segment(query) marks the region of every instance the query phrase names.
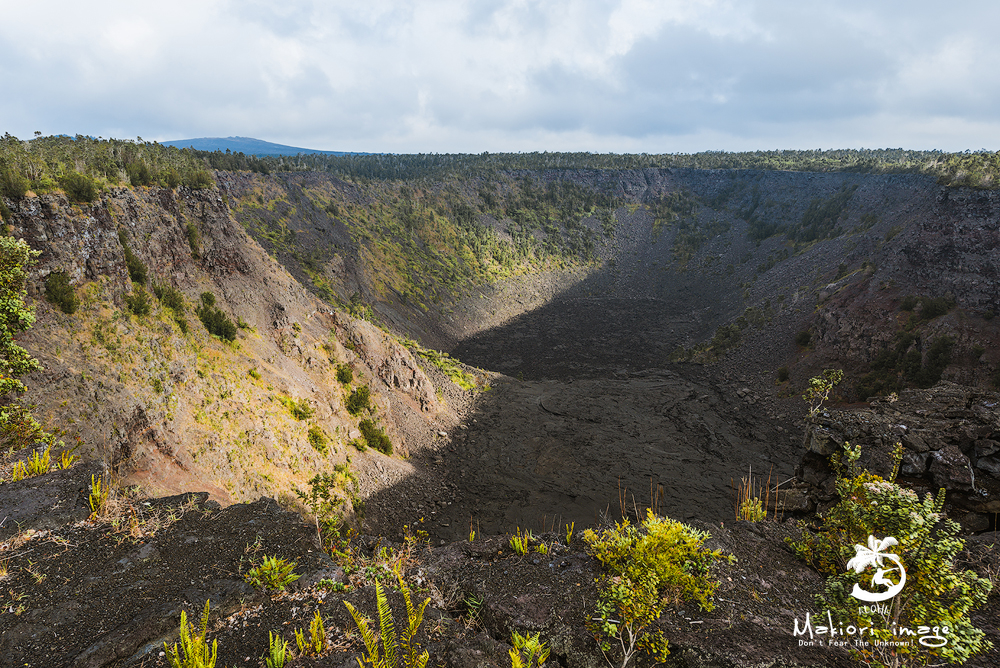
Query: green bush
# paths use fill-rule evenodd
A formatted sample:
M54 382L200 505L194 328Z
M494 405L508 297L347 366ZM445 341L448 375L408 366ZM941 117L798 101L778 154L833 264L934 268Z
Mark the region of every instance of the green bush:
M186 234L191 252L193 258L200 258L200 233L198 227L194 222L189 220L186 225Z
M364 419L359 424L359 428L368 447L373 448L387 455L393 454L393 446L391 441L384 431L380 428L371 419Z
M298 420L305 420L313 417L315 410L306 398L296 400L290 397L282 397L281 401L286 407L294 418Z
M310 425L308 432L308 441L313 448L322 454L327 454L328 450L329 439L323 430L317 425Z
M982 631L973 626L968 614L985 603L993 585L971 571L957 572L953 562L965 545L958 537L960 525L943 517L944 489L935 497L928 493L922 501L917 494L894 483L895 470L888 480L857 467L861 449L845 444L843 452L830 457L837 475L836 490L841 501L822 517L819 533L806 533L800 541L789 541L796 554L828 577L823 593L816 598L824 617L828 611L837 626L869 628L868 638L884 641L899 640L895 628L931 627L946 642L938 647L916 643L882 647L872 644L851 651L869 666L927 665L930 658L958 664L992 648ZM905 568L905 585L901 592L885 601L883 612L873 605L863 605L853 594L858 590L902 585ZM902 446L898 444L895 454L897 467L902 454ZM868 569L879 568L873 579ZM884 558L894 564L885 569Z
M802 347L806 347L810 344L812 339L811 334L808 330L803 330L798 333L795 338L795 342L798 346Z
M169 308L177 313L183 313L184 309L184 301L183 294L175 287L168 285L154 283L152 287L154 293L163 306Z
M133 293L129 295L125 295L125 300L128 310L136 316L141 317L148 315L151 310L151 301L149 297L149 293L140 285L134 285Z
M349 384L353 381L353 370L348 364L340 364L337 366L336 377L339 383L346 385Z
M187 172L184 177L184 185L194 189L202 189L214 187L215 183L211 173L204 169L200 170L195 170Z
M28 179L14 169L6 167L0 167L0 196L6 197L10 199L18 199L25 196L30 186Z
M126 171L131 185L136 186L150 186L154 181L154 175L147 164L143 161L139 160L126 165Z
M371 411L370 398L370 388L367 386L361 386L354 389L345 402L345 406L350 415L356 416L367 410Z
M714 607L711 598L719 583L710 576L710 570L715 561L723 557L720 550L708 551L702 545L711 535L674 520L657 516L650 509L641 527L634 526L625 518L615 528L599 532L589 529L582 534L590 553L603 564L607 572L598 582L597 610L587 625L606 654L616 647L623 649L622 665L626 665L632 656L643 648L661 662L668 653L667 640L662 631L653 632L648 629L658 618L669 602L684 600L697 602L703 610L710 611Z
M781 366L777 371L777 379L778 383L786 383L789 379L789 369L785 366Z
M97 184L92 178L79 172L71 171L60 178L60 182L70 200L77 202L91 202L98 197L99 190Z
M201 304L196 309L196 313L208 332L213 335L218 336L221 340L231 341L235 340L237 333L237 328L235 324L222 310L215 306L215 296L208 291L201 294Z
M0 219L5 223L10 221L13 215L13 213L7 205L3 199L0 199Z
M132 252L127 242L126 234L124 230L119 230L118 236L122 247L128 272L132 281L144 286L147 282L148 274L147 266Z
M45 284L45 295L47 300L60 308L64 313L71 314L77 310L79 301L72 286L69 281L69 276L65 271L51 272L46 279Z

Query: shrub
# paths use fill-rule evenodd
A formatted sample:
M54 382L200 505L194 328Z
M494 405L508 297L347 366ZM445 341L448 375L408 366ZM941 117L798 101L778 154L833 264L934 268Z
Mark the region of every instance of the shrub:
M391 441L384 431L380 428L370 419L364 419L359 424L359 428L367 445L387 455L393 454L393 446Z
M235 324L222 310L215 306L215 296L208 291L201 294L201 305L196 308L196 313L208 332L226 341L232 341L236 339L237 329Z
M353 381L353 370L348 364L340 364L337 366L336 377L339 383L346 385L349 384Z
M200 257L200 233L197 226L194 222L189 220L186 225L186 234L192 257L196 259Z
M202 189L214 187L215 183L211 173L203 169L201 170L194 170L187 172L184 176L184 185L194 189Z
M147 284L148 270L146 266L131 250L128 244L124 230L119 230L119 240L122 246L128 272L132 281L141 285Z
M3 166L0 170L0 196L12 199L18 199L24 197L28 190L30 185L28 179L14 169Z
M789 377L789 369L785 366L781 366L777 371L777 383L784 383L788 381Z
M142 317L148 315L151 310L151 303L148 292L140 285L134 285L134 289L133 293L129 295L125 295L125 300L128 310L138 317Z
M900 304L900 309L904 311L911 312L914 310L917 305L918 301L917 297L913 295L908 295L903 298Z
M823 593L816 598L825 616L829 612L836 625L870 628L869 638L882 641L898 640L897 628L931 627L936 641L945 641L939 646L918 643L881 647L873 643L852 651L869 665L926 665L930 657L958 664L991 648L983 632L973 626L968 613L985 603L992 583L970 571L959 572L954 569L954 559L964 547L958 523L943 517L944 489L935 497L928 493L922 501L917 494L894 483L896 471L886 480L856 466L861 450L845 442L844 451L830 457L837 475L836 488L840 501L823 516L819 534L806 534L800 542L789 541L797 555L828 576ZM854 594L869 587L899 587L905 583L905 589L886 600L883 607L861 604ZM903 451L899 443L895 453L897 467ZM884 550L893 545L899 546L891 554ZM895 563L884 569L883 558ZM879 567L873 579L869 567Z
M320 453L325 455L328 451L329 439L323 430L317 425L311 425L308 431L308 440L311 446Z
M7 205L3 199L0 199L0 219L5 223L9 222L13 215L13 213Z
M702 548L709 534L668 518L660 517L649 510L640 529L624 519L613 528L599 533L589 528L582 534L590 553L603 564L607 572L598 582L598 600L596 614L587 624L607 658L613 639L622 650L623 667L642 648L661 662L669 652L663 631L652 632L647 628L656 621L668 603L684 600L696 601L706 611L713 609L711 598L718 584L709 574L710 568L722 555L720 550L709 551Z
M992 310L988 310L984 312L982 316L985 321L990 321L994 318L995 314Z
M807 347L811 342L811 333L807 330L803 330L798 333L795 338L795 342L798 346L803 347Z
M363 411L371 409L370 402L370 388L367 386L361 386L354 389L345 402L345 406L350 415L357 416Z
M184 309L184 298L182 293L176 288L170 285L160 284L154 283L152 287L153 292L162 305L178 313L183 313Z
M126 171L131 185L136 186L147 186L152 184L154 179L153 173L145 162L141 161L136 161L126 165Z
M314 415L315 410L306 398L302 398L298 400L291 397L283 397L279 400L289 411L294 418L298 420L305 420L310 418Z
M99 191L96 183L91 177L74 171L70 171L60 178L60 182L70 200L77 202L91 202L96 199Z
M252 586L270 591L284 591L287 586L302 576L294 573L297 562L290 562L286 559L275 556L265 556L258 565L254 566L248 573L245 578Z
M65 271L51 272L46 279L45 284L45 295L47 300L57 306L66 314L72 314L78 309L79 301L72 286L69 281L69 276Z

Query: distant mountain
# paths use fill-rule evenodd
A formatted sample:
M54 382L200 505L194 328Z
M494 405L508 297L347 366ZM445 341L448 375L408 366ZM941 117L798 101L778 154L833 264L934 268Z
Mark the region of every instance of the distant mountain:
M353 153L349 152L319 150L282 145L253 138L238 137L214 138L199 138L167 141L161 142L162 145L208 151L224 151L228 149L234 153L240 152L248 155L265 156L274 156L308 154L348 155Z

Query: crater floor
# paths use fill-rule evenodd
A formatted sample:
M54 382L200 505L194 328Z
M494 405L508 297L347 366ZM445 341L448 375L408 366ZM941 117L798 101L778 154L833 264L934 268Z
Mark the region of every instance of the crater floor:
M451 434L450 440L418 465L440 482L443 493L421 494L420 484L401 483L374 500L374 508L389 508L402 519L424 516L426 529L437 539L450 540L467 536L471 523L480 533L511 532L517 527L538 530L575 522L577 527L588 526L604 516L641 513L646 505L681 520L725 521L734 517L734 485L752 469L754 477L771 475L772 484L790 478L800 450L796 439L788 435L790 420L770 419L763 407L737 395L738 387L717 377L713 368L667 362L669 353L697 323L691 316L673 314L658 300L560 300L462 343L453 354L467 364L505 373L490 391L480 394L462 425Z

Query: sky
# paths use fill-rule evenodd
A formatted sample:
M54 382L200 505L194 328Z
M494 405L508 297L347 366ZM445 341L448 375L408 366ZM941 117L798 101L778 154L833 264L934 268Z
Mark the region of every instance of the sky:
M568 151L652 153L833 148L890 148L958 150L1000 149L1000 1L958 0L953 4L915 0L295 0L87 0L0 0L0 130L27 140L34 132L154 140L242 136L312 149L404 153Z

